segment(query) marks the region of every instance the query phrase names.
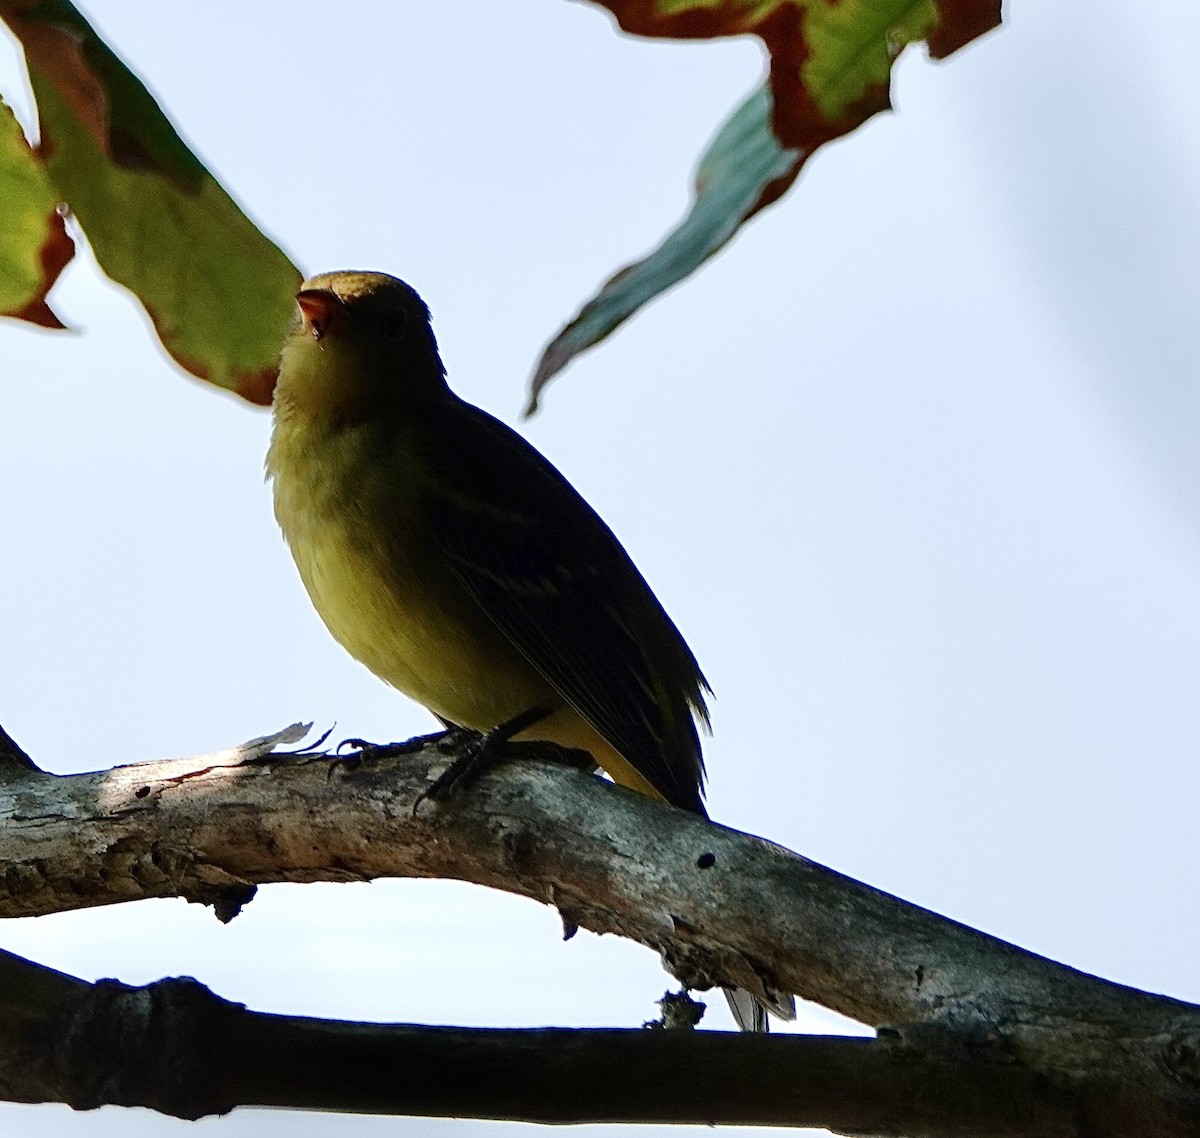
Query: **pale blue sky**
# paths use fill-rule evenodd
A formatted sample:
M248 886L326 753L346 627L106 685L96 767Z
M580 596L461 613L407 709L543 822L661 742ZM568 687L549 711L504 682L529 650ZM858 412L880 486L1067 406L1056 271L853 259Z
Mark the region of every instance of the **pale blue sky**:
M1113 979L1196 1000L1195 804L1200 795L1200 473L1198 436L1200 147L1194 130L1200 12L1183 0L1145 4L1135 25L1113 0L1010 4L1008 27L939 66L910 50L897 70L897 110L816 156L794 190L699 275L654 305L556 381L527 432L615 528L690 641L718 693L708 760L712 814L943 913ZM706 139L761 75L755 43L667 44L618 37L601 11L561 0L445 0L441 3L139 5L93 0L85 7L240 201L309 270L374 267L406 277L429 301L455 390L513 423L539 346L611 270L646 250L686 207L689 173ZM60 772L217 748L305 718L375 739L429 730L431 719L342 654L311 611L273 523L261 471L269 418L176 374L155 348L136 309L85 262L69 272L56 300L80 336L0 326L0 523L8 548L0 568L0 720L40 763ZM463 885L391 882L360 887L269 888L227 929L198 907L163 901L3 925L0 945L79 975L139 982L185 972L258 1009L446 1023L638 1024L668 983L652 954L609 937L561 942L554 912ZM494 1133L495 1125L244 1113L189 1129L226 1137ZM146 1114L0 1106L7 1138L169 1135L183 1125ZM13 92L16 55L0 43L0 90ZM833 1017L805 1010L803 1030L837 1030Z

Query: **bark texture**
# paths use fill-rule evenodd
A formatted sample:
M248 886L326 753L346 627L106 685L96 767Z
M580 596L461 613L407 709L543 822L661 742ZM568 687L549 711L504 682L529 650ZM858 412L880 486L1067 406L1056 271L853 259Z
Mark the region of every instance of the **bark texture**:
M1200 1134L1200 1008L1088 976L844 877L771 843L655 803L559 764L519 759L487 775L448 803L420 799L447 761L432 741L407 754L353 763L273 752L285 733L216 755L58 778L18 762L0 768L0 916L30 915L145 897L181 896L210 905L229 920L263 883L405 876L457 878L519 893L558 907L565 925L624 935L659 952L667 968L687 986L734 985L765 994L796 993L878 1028L878 1040L743 1039L704 1032L492 1032L334 1024L253 1015L186 988L104 990L62 977L55 981L58 1033L73 1038L98 1016L70 1008L101 1003L129 1029L104 1028L138 1055L171 1056L167 1044L144 1042L144 1030L218 1032L222 1059L241 1053L247 1069L270 1065L289 1040L301 1040L334 1081L358 1077L337 1058L348 1047L383 1048L388 1064L417 1062L402 1047L493 1072L454 1100L415 1088L381 1097L360 1078L358 1100L342 1086L318 1102L278 1093L216 1074L192 1084L214 1088L203 1104L146 1104L189 1117L247 1102L543 1120L708 1121L816 1125L862 1134L1121 1136ZM0 1062L9 1097L25 1098L20 1071L51 1069L28 1058L49 1014L0 972L0 1009L8 1026L23 1024L20 1047L8 1036ZM579 1089L614 1056L624 1056L619 1103ZM531 1078L528 1072L578 1061L579 1083ZM51 1100L97 1105L97 1092L74 1099L44 1075ZM519 1096L504 1095L503 1070L526 1072ZM646 1081L629 1083L631 1048ZM239 1052L232 1042L252 1037L255 1045ZM556 1099L556 1086L577 1088Z

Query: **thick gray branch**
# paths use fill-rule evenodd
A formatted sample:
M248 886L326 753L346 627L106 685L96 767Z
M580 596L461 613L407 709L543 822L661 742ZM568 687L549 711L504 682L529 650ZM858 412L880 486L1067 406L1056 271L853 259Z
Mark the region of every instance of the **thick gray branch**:
M0 915L25 915L152 896L178 895L214 904L227 919L260 883L407 876L459 878L519 893L557 906L567 924L628 936L654 948L683 983L702 988L716 983L799 994L873 1025L891 1025L885 1036L914 1054L970 1053L1015 1064L1049 1092L1070 1096L1078 1128L1049 1134L1200 1134L1200 1008L1089 977L858 883L769 843L660 805L559 765L520 760L488 775L451 803L416 802L445 760L434 748L353 767L318 759L267 755L265 746L203 759L150 763L61 778L18 770L0 788Z

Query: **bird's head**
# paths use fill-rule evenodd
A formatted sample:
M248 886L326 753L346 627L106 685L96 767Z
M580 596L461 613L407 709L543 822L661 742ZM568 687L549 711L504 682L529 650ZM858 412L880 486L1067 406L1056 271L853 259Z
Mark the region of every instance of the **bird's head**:
M384 273L343 270L306 279L296 297L296 313L283 347L275 403L306 408L309 412L353 415L386 406L418 404L446 392L445 375L430 322L429 310L419 296L407 283Z

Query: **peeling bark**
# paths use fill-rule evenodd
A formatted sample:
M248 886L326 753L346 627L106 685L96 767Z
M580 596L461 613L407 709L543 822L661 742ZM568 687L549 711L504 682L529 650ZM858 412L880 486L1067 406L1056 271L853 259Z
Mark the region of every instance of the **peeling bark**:
M263 882L367 879L389 876L456 878L503 889L557 906L565 925L624 935L659 952L667 968L689 987L730 985L764 993L797 993L880 1029L877 1041L726 1038L714 1033L658 1033L666 1042L642 1043L644 1033L496 1033L418 1028L425 1049L454 1038L486 1069L500 1069L538 1034L549 1055L583 1055L581 1071L602 1062L617 1035L628 1072L630 1047L665 1078L685 1060L694 1064L688 1086L672 1084L674 1109L626 1084L627 1098L606 1106L576 1093L577 1114L540 1084L524 1086L519 1106L462 1092L458 1100L334 1106L289 1099L287 1104L533 1119L765 1122L829 1126L867 1134L1156 1136L1200 1134L1200 1008L1083 974L858 883L766 841L713 824L556 764L520 758L487 775L447 803L420 799L447 761L431 740L410 753L352 762L271 752L281 735L213 756L136 765L60 778L14 763L0 768L0 916L30 915L146 897L179 896L211 905L228 920ZM335 1049L376 1029L363 1024L306 1029ZM845 1073L826 1075L863 1110L852 1117L817 1086L823 1063ZM767 1068L794 1092L755 1112ZM721 1054L720 1096L694 1074ZM6 1021L21 1023L21 991L0 1002ZM224 1053L235 1029L223 1010L220 1031ZM0 1054L2 1069L15 1070L9 1043ZM727 1069L745 1073L740 1092ZM256 1017L280 1029L286 1017ZM265 1101L234 1094L234 1103Z

